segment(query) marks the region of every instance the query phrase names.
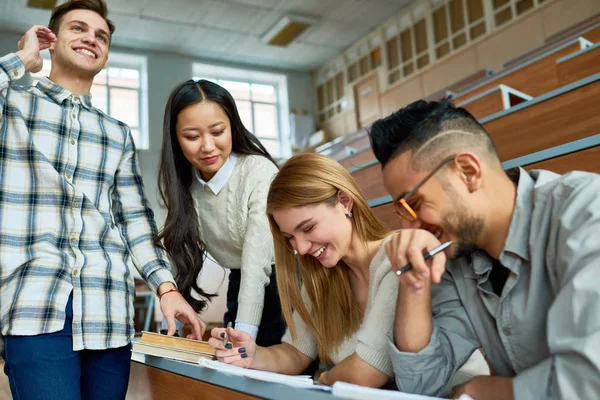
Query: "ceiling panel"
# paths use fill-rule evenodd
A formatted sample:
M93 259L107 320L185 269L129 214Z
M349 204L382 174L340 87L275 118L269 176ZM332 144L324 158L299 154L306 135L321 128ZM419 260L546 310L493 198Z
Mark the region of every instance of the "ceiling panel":
M201 20L207 8L207 2L199 0L170 0L168 1L151 1L142 9L141 14L144 17L148 17L167 21L171 21L174 25L178 25L178 23L191 24L196 23Z
M140 38L147 42L155 42L158 44L170 43L177 47L176 39L186 34L189 35L195 30L188 26L180 26L176 29L173 29L172 24L151 20L131 19L127 26L127 30L124 34L127 38L136 39ZM122 38L118 38L114 43L122 44ZM143 35L139 34L144 31Z
M373 0L357 0L359 1L347 2L346 7L338 7L329 10L323 14L323 17L332 20L350 23L358 23L361 29L369 28L371 25L360 21L378 21L377 25L384 22L400 9L402 4L406 5L410 4L412 0L399 0L395 1Z
M258 7L270 9L274 9L278 7L283 3L285 3L292 0L223 0L231 3L235 3L248 5Z
M337 9L344 3L352 3L357 0L294 0L282 4L281 9L286 11L299 13L300 14L305 14L316 17L321 18L329 11Z
M207 26L225 31L240 32L247 33L252 32L257 21L269 14L269 10L264 8L258 8L242 4L221 2L217 1L212 1L209 6L202 13L200 22Z
M109 18L115 22L116 28L113 44L127 48L160 51L166 50L218 62L268 66L294 70L313 70L339 54L382 24L413 0L137 0L133 1L115 0L106 0L109 10ZM50 15L50 11L26 8L26 0L0 0L0 24L2 29L22 33L33 24L47 24ZM269 46L261 41L260 37L279 21L287 12L316 17L317 21L294 42L286 47Z
M300 42L338 49L338 52L347 47L349 42L353 43L366 35L356 31L358 30L351 25L335 21L330 21L332 22L318 24L307 31L300 39Z
M105 0L109 11L109 18L116 13L132 15L139 16L144 8L151 2L159 2L155 0L139 0L133 1L111 0Z

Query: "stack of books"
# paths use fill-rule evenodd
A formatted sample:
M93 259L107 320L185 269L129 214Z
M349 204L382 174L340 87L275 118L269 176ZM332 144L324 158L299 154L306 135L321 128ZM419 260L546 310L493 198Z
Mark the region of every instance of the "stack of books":
M215 349L208 344L208 342L188 339L170 336L144 331L140 339L133 342L132 352L167 358L194 363L198 363L201 358L212 360L216 360Z

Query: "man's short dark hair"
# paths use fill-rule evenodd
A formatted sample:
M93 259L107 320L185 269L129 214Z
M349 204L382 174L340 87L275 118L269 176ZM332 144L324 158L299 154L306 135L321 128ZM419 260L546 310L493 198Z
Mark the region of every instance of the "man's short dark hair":
M54 8L51 15L48 27L56 36L58 33L62 19L68 12L75 10L89 10L97 13L105 20L108 26L110 35L112 36L115 30L114 24L107 18L108 10L104 0L70 0Z
M382 119L376 121L372 126L369 133L372 149L378 161L384 166L391 160L397 156L408 151L418 152L424 145L431 143L437 149L428 152L430 162L438 162L437 158L444 156L443 145L451 152L452 144L467 146L462 150L471 150L476 146L481 149L486 149L489 153L497 158L497 151L488 133L466 109L455 107L449 98L441 101L432 101L418 100ZM447 132L451 133L441 140L436 141L432 140L437 136Z

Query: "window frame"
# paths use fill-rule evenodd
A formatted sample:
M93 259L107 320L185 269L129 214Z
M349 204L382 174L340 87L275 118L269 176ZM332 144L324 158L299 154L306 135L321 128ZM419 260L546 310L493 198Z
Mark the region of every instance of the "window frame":
M259 71L244 70L201 63L194 63L193 68L193 80L206 79L219 84L219 81L226 81L242 83L250 85L249 99L235 99L236 104L240 101L249 101L252 118L252 127L245 127L263 143L265 141L271 142L276 141L278 144L278 154L271 154L274 159L281 159L291 157L291 146L289 136L289 124L284 123L289 120L289 101L287 87L287 79L286 75ZM275 105L276 114L277 136L273 137L262 136L256 129L255 104ZM252 99L252 84L273 86L275 90L275 101L274 103Z

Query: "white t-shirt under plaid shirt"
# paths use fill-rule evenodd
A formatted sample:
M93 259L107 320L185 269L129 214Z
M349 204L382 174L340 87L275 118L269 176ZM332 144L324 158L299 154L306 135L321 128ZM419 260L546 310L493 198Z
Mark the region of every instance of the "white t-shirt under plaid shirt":
M131 267L135 265L154 291L162 282L173 281L167 257L152 245L152 237L156 231L152 212L143 193L143 187L131 134L127 125L106 115L92 106L90 96L75 95L45 78L34 87L11 86L10 82L23 76L25 70L20 58L13 53L0 58L0 106L2 110L0 122L0 321L1 335L34 335L59 331L64 327L66 305L71 291L73 295L73 350L114 348L128 345L134 333L133 318L134 284Z

